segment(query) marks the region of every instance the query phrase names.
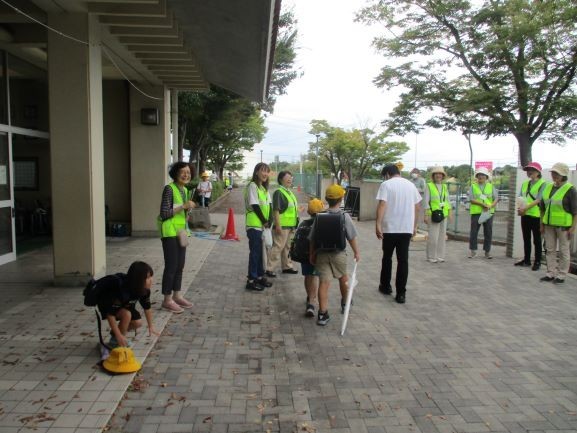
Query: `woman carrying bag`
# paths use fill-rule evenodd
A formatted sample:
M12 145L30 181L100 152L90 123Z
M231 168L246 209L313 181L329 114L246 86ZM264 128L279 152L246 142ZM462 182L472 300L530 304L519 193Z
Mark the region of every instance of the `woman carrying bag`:
M246 228L247 236L249 240L249 257L248 270L246 290L261 291L273 285L265 277L265 257L263 239L263 233L267 228L269 231L272 224L271 197L268 191L270 168L266 163L257 163L254 169L252 178L244 192L245 206Z
M181 292L182 277L186 256L186 247L188 243L187 212L196 206L192 200L190 192L185 186L191 181L191 174L189 164L182 162L176 162L170 167L169 174L173 182L165 186L162 196L159 219L159 228L163 250L165 265L162 281L162 292L164 296L162 308L175 313L182 313L184 309L190 308L194 305L182 297Z
M446 241L447 219L452 218L447 186L443 181L446 175L443 167L437 166L432 169L431 175L432 181L427 183L425 188L423 206L425 210L424 222L428 225L427 251L427 260L432 263L441 263L445 261L445 247Z

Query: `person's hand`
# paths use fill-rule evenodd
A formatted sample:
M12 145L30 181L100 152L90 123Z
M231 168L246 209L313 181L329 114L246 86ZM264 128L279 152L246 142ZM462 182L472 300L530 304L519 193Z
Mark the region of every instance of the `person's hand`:
M124 347L128 347L128 341L124 335L120 334L119 336L116 336L116 339L119 345L120 346Z
M152 326L148 328L148 335L150 336L154 335L156 336L160 336L160 333Z
M355 252L354 255L354 260L358 263L360 260L360 254L359 252Z
M572 225L567 231L567 236L568 240L572 240L571 239L575 231L575 229Z
M543 223L541 223L540 228L540 233L543 234L544 234L545 230L545 228Z
M309 263L310 261L311 265L315 265L316 263L316 254L312 253L314 254L311 254L309 258Z
M424 223L428 225L429 223L429 218L426 214L424 217Z
M275 232L277 235L281 235L282 233L282 227L278 226L275 226Z
M382 232L378 224L376 227L376 237L380 240L384 239L383 238Z
M517 211L518 216L524 216L526 212L526 210L521 208L520 207Z

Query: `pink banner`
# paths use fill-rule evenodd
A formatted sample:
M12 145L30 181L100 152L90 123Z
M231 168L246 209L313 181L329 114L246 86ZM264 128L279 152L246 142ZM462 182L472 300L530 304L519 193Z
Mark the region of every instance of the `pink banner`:
M477 170L482 167L486 168L489 172L492 172L493 168L493 162L491 161L476 161L475 164L475 170Z

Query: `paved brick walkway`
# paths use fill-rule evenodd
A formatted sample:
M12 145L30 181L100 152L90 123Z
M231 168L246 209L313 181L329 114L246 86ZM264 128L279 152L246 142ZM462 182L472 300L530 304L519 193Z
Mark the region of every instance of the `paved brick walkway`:
M241 242L216 241L188 291L196 306L191 312L173 316L111 420L110 432L329 432L333 433L478 432L577 432L577 281L571 277L562 287L537 281L545 273L514 268L502 248L495 248L493 260L465 258L467 247L465 243L449 242L446 264L425 263L424 243L412 243L407 305L399 305L377 292L381 253L372 222L358 223L361 249L360 276L346 336L340 337L339 291L334 284L330 294L331 323L323 328L303 316L305 296L301 276L281 275L265 293L250 293L244 289L248 250L242 216L236 215L236 226ZM226 214L214 214L212 219L226 224Z

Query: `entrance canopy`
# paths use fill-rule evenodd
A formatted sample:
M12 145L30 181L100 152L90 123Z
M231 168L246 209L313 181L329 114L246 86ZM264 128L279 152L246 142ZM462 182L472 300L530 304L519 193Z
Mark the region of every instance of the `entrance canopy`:
M45 69L47 58L47 30L24 15L28 15L43 23L47 23L47 13L71 13L86 12L97 15L101 26L103 53L103 79L127 79L153 86L165 86L172 89L205 91L212 83L255 101L263 101L266 97L270 77L278 17L280 9L280 0L119 0L115 1L51 0L6 0L21 11L17 11L4 4L0 4L0 47Z

